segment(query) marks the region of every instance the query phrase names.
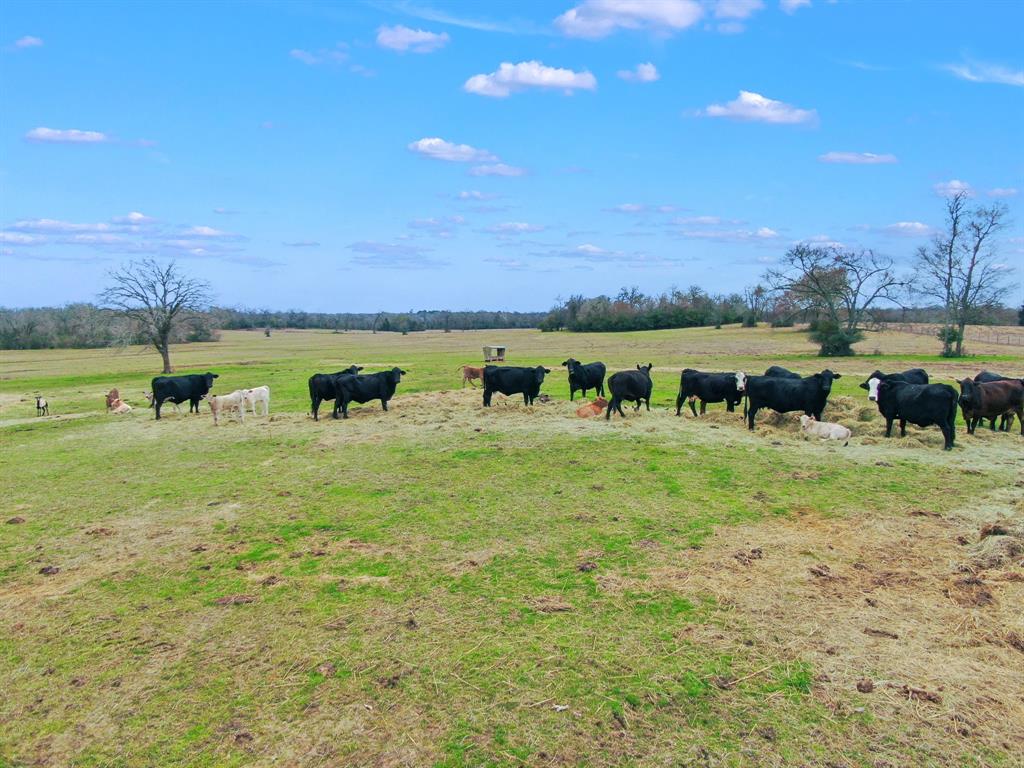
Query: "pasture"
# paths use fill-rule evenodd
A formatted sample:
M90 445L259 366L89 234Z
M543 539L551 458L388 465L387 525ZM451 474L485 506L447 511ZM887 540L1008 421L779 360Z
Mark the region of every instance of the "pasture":
M870 371L923 367L940 383L990 369L1019 375L1024 366L1021 348L970 344L977 357L951 362L934 356L935 339L894 333L870 334L854 359L823 360L797 331L730 327L606 335L501 331L414 335L318 332L224 332L222 342L174 348L177 373L218 372L214 393L269 384L271 416L213 424L209 411L154 420L141 395L159 366L157 354L140 349L3 352L0 358L0 723L0 765L19 766L1016 766L1024 763L1024 438L957 426L957 447L944 453L939 430L908 427L908 437L885 440L879 413L857 386ZM850 447L801 439L797 417L760 417L754 434L716 403L703 419L673 415L680 368L760 372L773 363L808 374L828 367L840 373L824 417L852 427ZM654 362L652 410L605 419L576 419L561 361L570 356L620 369ZM407 371L387 414L375 403L353 407L348 421L310 420L306 378L354 363L373 371L399 366ZM481 345L507 343L509 365L547 365L546 401L527 408L516 395L482 409L479 389L461 388L461 364L479 365ZM105 414L103 396L113 386L137 409L123 417ZM35 394L48 398L51 416L35 417Z

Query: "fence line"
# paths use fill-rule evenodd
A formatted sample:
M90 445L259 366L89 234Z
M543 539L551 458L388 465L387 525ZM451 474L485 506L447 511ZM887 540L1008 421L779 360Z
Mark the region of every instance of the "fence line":
M964 340L999 345L1024 346L1024 333L1017 333L1002 331L988 331L967 327L964 333ZM919 335L936 337L941 327L940 325L905 324L889 324L885 327L891 330Z

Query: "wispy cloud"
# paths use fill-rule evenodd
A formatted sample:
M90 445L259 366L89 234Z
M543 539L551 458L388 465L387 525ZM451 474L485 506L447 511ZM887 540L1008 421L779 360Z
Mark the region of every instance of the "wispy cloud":
M801 109L785 103L765 97L758 93L747 91L740 91L737 99L723 104L711 104L699 114L707 117L724 118L742 121L759 122L774 124L804 124L817 122L817 110Z
M40 143L55 143L88 144L106 143L113 140L107 133L97 131L74 129L54 129L46 127L37 127L28 131L24 137L28 141Z
M516 21L502 22L456 15L424 5L419 5L407 0L397 0L399 1L378 6L384 10L400 13L416 18L443 24L480 31L509 33L510 34L529 34L540 32L532 23L524 21Z
M410 51L414 53L430 53L443 47L451 40L447 33L436 33L418 29L413 29L400 24L393 26L381 26L378 30L376 40L377 44L381 47L400 52Z
M972 61L966 61L962 63L945 65L944 68L960 79L971 82L1000 84L1020 87L1024 87L1024 70L1011 68L1000 64Z
M933 191L938 195L942 197L949 197L961 193L965 193L968 197L973 197L975 193L973 187L967 182L957 179L940 182L933 185Z
M628 82L635 82L648 83L657 81L660 77L657 69L655 65L651 63L641 63L631 70L620 70L616 73L618 77Z
M473 176L490 176L519 177L526 174L526 169L501 163L494 163L475 166L469 170L469 174Z
M13 43L13 47L17 49L25 49L29 48L40 47L44 45L44 41L38 37L30 35L26 35L18 39Z
M504 98L514 93L530 88L554 89L569 93L577 89L594 90L597 84L596 78L588 71L576 72L570 69L550 67L536 60L515 63L503 62L496 71L489 74L480 74L470 77L463 86L465 91L479 95L500 98Z
M351 262L362 267L381 269L432 269L444 266L448 263L426 256L432 249L401 243L387 243L365 240L351 243L348 248L356 253Z
M411 229L424 231L434 237L445 239L454 238L455 231L458 227L465 224L465 218L459 215L452 216L419 218L409 221L407 226Z
M920 238L929 236L934 233L934 229L930 226L924 223L915 221L900 221L879 228L877 231L886 236L893 237Z
M643 30L663 34L671 34L693 26L704 16L703 5L695 0L626 0L621 2L614 0L585 0L554 19L555 27L567 36L594 39L604 38L619 30Z
M299 241L282 242L282 245L287 247L298 248L317 247L321 246L320 242L312 240L297 240Z
M630 202L625 202L606 209L608 212L637 215L641 214L658 213L671 213L679 210L676 206L667 204L652 205Z
M994 188L987 191L987 196L995 198L1006 198L1016 196L1018 193L1018 188Z
M349 55L347 51L348 45L345 43L338 43L334 48L325 48L312 51L296 48L289 50L290 57L308 65L313 66L327 63L338 64L348 61Z
M526 222L503 222L484 228L483 231L501 236L516 236L544 231L545 227L542 225L531 224Z
M867 152L856 152L833 151L820 155L818 158L819 162L837 164L860 164L864 165L885 164L893 164L898 162L897 156L890 154L878 154Z
M212 210L213 214L222 215L236 215L240 213L240 211L233 209L222 207L217 207Z
M487 201L496 199L500 197L500 195L493 193L488 193L477 190L465 190L457 193L456 198L461 201Z
M451 162L490 162L498 160L497 156L486 150L480 149L464 144L456 144L437 137L428 137L410 143L407 148L411 151L429 158Z
M792 14L802 7L811 7L811 0L780 0L779 6L786 14Z

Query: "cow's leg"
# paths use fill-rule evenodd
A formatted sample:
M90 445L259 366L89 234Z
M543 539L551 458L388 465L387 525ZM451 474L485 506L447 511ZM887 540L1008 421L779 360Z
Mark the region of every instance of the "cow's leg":
M154 398L155 416L156 420L160 420L161 416L161 411L162 401L158 399Z
M612 412L615 406L615 400L614 396L609 402L607 406L606 413L606 420L609 420Z
M900 437L906 437L906 419L900 417Z
M706 415L706 409L707 403L705 400L701 400L700 413L701 417L702 416Z
M948 423L940 424L940 428L944 438L944 450L951 450L953 446L953 428L951 424L947 422Z
M646 409L649 413L650 411L650 401L649 396L645 399Z
M688 401L689 406L693 416L696 417L698 416L697 411L695 405L695 398L691 396Z
M484 384L483 395L483 404L486 408L491 406L491 400L492 392Z
M574 397L575 389L570 384L570 402L574 402ZM585 398L585 389L583 394Z
M387 399L382 398L381 403L383 411L388 411L388 403Z
M889 439L891 436L894 418L886 417L886 429L885 436Z
M758 408L753 405L749 405L751 406L745 410L745 415L747 419L748 423L748 431L754 431L754 427L756 414Z
M676 416L681 416L681 408L684 399L681 392L677 394L676 405Z

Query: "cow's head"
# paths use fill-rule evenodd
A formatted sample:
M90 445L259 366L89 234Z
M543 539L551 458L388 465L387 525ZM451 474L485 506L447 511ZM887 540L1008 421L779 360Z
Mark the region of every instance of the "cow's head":
M593 401L592 405L593 405L601 409L607 408L608 402L604 397L598 397Z
M571 357L561 363L562 366L571 369L576 367L579 363L578 361Z
M866 388L868 391L868 399L873 402L878 402L884 380L878 377L873 376L868 380Z
M636 367L640 371L650 376L650 371L653 367L653 363L649 363L645 366L638 363Z
M804 414L800 416L801 429L806 430L809 425L817 420L813 416Z
M358 374L359 371L363 370L364 366L352 365L343 371L343 373L348 373L354 375Z
M203 376L207 389L211 389L213 385L213 380L219 377L220 375L208 372Z
M538 366L534 369L535 379L538 385L543 383L545 375L552 371L542 366Z
M975 383L968 378L958 381L961 391L958 401L961 406L970 408L974 404L977 392Z
M738 371L735 375L736 386L737 392L744 392L747 384L747 376L743 371Z
M143 393L150 406L148 407L153 407L155 398L151 391L146 391Z
M820 374L815 374L815 378L819 379L821 391L826 394L830 393L831 387L834 380L841 378L841 374L833 372L829 369L825 369Z
M407 374L406 371L396 366L389 372L390 376L389 377L392 382L396 384L400 382L402 376Z
M866 380L859 385L860 388L867 390L869 389L869 383L872 378L876 378L880 380L884 377L885 374L878 370L876 370L870 374Z

